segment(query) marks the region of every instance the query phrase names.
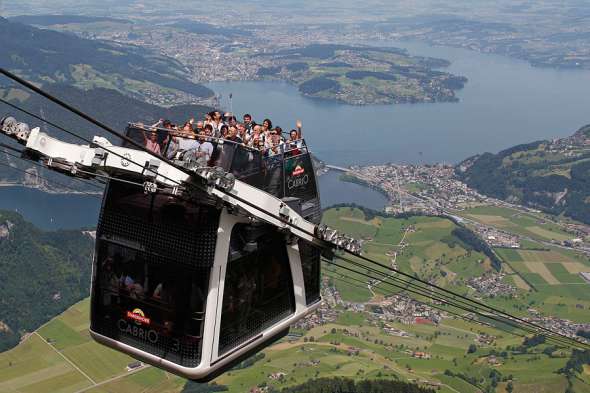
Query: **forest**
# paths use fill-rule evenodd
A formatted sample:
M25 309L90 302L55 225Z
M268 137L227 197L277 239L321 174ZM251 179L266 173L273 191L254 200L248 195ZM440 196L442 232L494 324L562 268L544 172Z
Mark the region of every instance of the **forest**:
M459 164L456 171L457 176L469 186L481 193L492 197L533 207L555 215L563 214L590 225L590 160L590 153L582 146L575 146L580 152L575 154L563 154L557 157L546 148L550 141L537 141L532 143L515 146L495 154L485 153L479 156L470 158ZM474 161L466 170L460 170L468 161ZM580 135L588 128L581 128L576 134Z
M357 381L347 378L318 378L294 387L287 388L280 390L271 390L272 393L365 393L434 393L434 389L424 388L414 384L392 380L369 380Z
M0 211L0 270L2 274L2 285L0 285L0 321L4 327L0 331L0 352L16 345L23 333L33 331L53 317L61 313L73 304L88 296L89 289L94 240L80 231L59 231L49 232L41 231L14 212Z

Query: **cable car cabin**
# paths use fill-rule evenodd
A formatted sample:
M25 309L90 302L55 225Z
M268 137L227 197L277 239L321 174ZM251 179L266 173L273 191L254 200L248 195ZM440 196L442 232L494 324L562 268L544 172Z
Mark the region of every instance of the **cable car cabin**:
M92 281L91 336L97 341L146 362L193 380L207 381L286 334L290 326L318 307L320 299L320 251L305 240L295 240L273 226L249 220L211 202L206 193L188 196L160 192L147 193L135 184L112 180L107 186L100 215ZM291 150L267 158L253 149L219 140L210 142L213 148L205 164L220 166L234 173L237 178L263 189L297 206L309 220L319 221L320 209L312 161L303 142ZM194 165L195 151L168 151L169 144L162 154L169 154L180 165ZM129 127L128 135L137 137L138 127ZM183 160L183 155L191 154L193 159Z

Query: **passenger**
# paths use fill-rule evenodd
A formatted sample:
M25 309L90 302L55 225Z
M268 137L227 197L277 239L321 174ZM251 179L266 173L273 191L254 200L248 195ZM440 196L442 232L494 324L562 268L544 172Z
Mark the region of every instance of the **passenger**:
M264 133L269 132L272 128L272 122L270 119L266 118L266 120L265 118L262 124L263 132Z
M259 148L261 143L263 148L264 146L264 137L262 133L262 126L258 125L255 125L249 138L248 142L249 146L255 148Z
M205 124L204 127L204 131L206 136L209 137L213 137L214 132L211 124Z
M161 148L159 143L158 142L158 135L156 129L152 129L150 132L149 136L150 137L146 136L145 131L143 131L144 141L145 148L152 152L156 154L161 154Z
M211 123L209 123L213 126L214 136L217 137L221 137L221 129L224 124L222 120L222 116L220 112L219 111L215 111L211 113L213 114Z
M226 139L233 142L237 144L241 144L244 142L243 141L238 134L238 129L234 126L229 126L227 135L225 139Z
M286 142L287 148L289 152L289 156L295 156L301 154L301 150L302 146L301 140L298 137L298 131L294 129L292 129L289 133L289 137L287 141Z
M214 112L210 112L210 113L205 114L204 124L206 125L208 124L212 124L213 117L212 117Z
M229 130L227 125L223 124L224 125L221 125L219 133L216 137L226 139L228 135Z
M198 136L203 129L204 127L204 122L200 120L196 122L195 127L195 132Z
M248 144L247 143L249 136L246 129L245 125L241 123L237 123L236 128L237 126L238 134L238 135L242 140L244 144Z
M182 130L183 132L190 135L194 133L193 127L192 126L192 122L191 124L190 121L184 124Z
M280 140L280 134L278 134L276 129L270 129L264 134L265 144L265 149L270 149L278 145L278 143ZM279 130L281 130L280 128L279 126Z
M293 129L289 132L289 136L288 143L294 143L300 139L299 136L298 131L294 129Z
M202 130L199 136L199 146L197 152L197 161L199 166L207 166L211 157L213 153L214 148L211 142L208 141L207 135L205 130Z
M144 287L138 282L137 281L134 285L129 288L129 294L131 298L136 299L143 299L145 296Z
M114 261L111 257L107 257L103 262L102 267L103 275L101 284L109 288L110 289L115 290L118 288L118 284L119 280L114 270L113 265Z
M171 120L159 119L159 121L153 125L152 126L153 128L157 128L158 140L158 144L159 142L160 146L164 146L167 142L169 133L164 130L160 128L172 129L172 125L170 121Z
M152 295L153 298L164 303L170 303L172 299L171 298L171 284L169 280L164 280L157 285Z
M253 128L252 117L250 114L244 114L243 119L243 123L249 135L250 134L251 134Z

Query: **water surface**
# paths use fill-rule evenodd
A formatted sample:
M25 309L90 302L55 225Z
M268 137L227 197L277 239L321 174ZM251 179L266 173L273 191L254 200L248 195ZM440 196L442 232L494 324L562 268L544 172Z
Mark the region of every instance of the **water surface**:
M468 77L469 81L459 93L460 103L410 104L357 106L303 97L295 87L283 82L262 81L218 82L207 84L215 91L222 94L222 104L229 109L228 93L233 93L232 108L238 114L250 112L259 123L267 116L284 129L290 129L298 118L304 123L304 135L315 153L322 159L332 164L347 165L394 162L399 163L443 162L457 163L471 155L487 151L494 152L518 144L543 139L570 135L580 127L590 122L590 109L587 96L590 83L590 71L558 70L531 67L528 63L496 55L484 54L456 48L436 47L413 43L390 43L394 45L408 48L411 54L444 58L453 62L447 71Z

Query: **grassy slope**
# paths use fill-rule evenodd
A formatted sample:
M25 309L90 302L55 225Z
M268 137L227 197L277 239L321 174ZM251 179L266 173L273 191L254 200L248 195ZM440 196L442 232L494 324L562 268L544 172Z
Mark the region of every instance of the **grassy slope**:
M84 388L90 388L87 392L178 392L184 383L182 379L170 375L154 368L146 368L136 373L127 372L126 367L133 359L98 344L91 340L88 332L89 300L87 299L70 308L63 314L49 322L14 349L0 354L0 392L75 392Z
M519 345L522 340L503 332L458 320L446 319L441 326L390 324L410 333L410 337L387 336L378 326L371 326L363 313L344 312L335 323L319 326L306 333L305 338L314 337L314 343L304 342L304 338L289 342L283 341L265 350L266 357L249 368L229 372L219 377L215 382L228 385L230 392L241 393L263 382L270 383L277 387L296 385L316 376L347 376L359 379L381 377L442 383L440 392L479 392L478 388L457 377L444 375L445 369L477 376L487 376L492 368L486 362L486 354L492 347L500 351L509 345ZM52 347L37 336L33 336L13 350L0 355L0 391L43 391L49 389L64 392L72 392L92 384L87 378L68 364L54 349L58 350L92 379L102 384L88 391L105 393L124 392L178 392L185 381L153 368L147 368L131 376L123 369L131 359L90 341L87 331L88 300L76 305L41 329L39 335L54 340ZM408 220L376 219L372 223L362 224L360 212L343 209L327 211L325 218L337 228L341 221L352 235L362 233L386 244L397 244L401 238L400 230L412 222L418 230L408 235L408 253L399 257L406 269L411 269L411 257L426 258L436 256L435 250L448 252L449 259L461 254L462 245L451 248L437 240L443 238L453 228L447 220L428 218L413 218ZM564 364L566 359L537 355L512 355L495 368L505 376L513 374L516 392L561 392L567 384L564 377L554 372ZM479 332L495 335L497 339L493 347L479 346L475 354L467 354L467 349ZM545 297L543 310L553 307L569 307L577 301L553 295ZM433 355L431 359L414 359L406 350L421 350ZM269 374L280 371L287 374L283 383L270 380ZM385 250L390 246L373 245L369 242L367 246L376 254ZM460 262L446 266L461 278ZM577 392L590 392L590 385L577 382ZM361 349L358 356L348 356L350 346ZM520 300L536 299L537 293ZM350 225L351 221L343 217L357 220L355 225ZM508 253L518 259L520 253ZM465 259L466 263L471 264L477 261ZM108 378L119 378L104 384ZM499 393L506 386L500 383ZM319 360L319 364L312 364L311 360Z

